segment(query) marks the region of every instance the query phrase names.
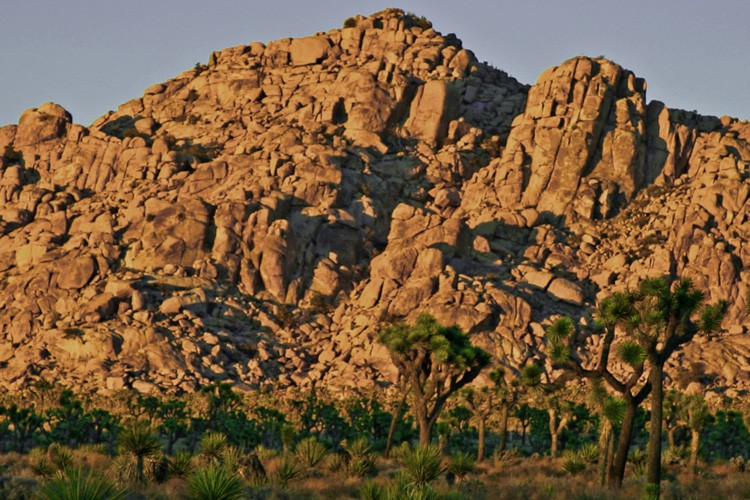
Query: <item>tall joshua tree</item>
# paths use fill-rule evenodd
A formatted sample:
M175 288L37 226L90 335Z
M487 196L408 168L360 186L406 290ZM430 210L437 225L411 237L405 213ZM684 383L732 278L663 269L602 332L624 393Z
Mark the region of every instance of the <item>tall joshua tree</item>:
M617 359L611 356L617 327L628 321L635 312L633 294L616 293L603 300L597 312L599 322L605 329L599 354L591 366L585 367L583 361L577 356L580 345L575 324L572 319L565 317L558 319L546 330L547 352L553 363L581 377L596 380L603 380L612 390L621 395L625 403L615 454L612 461L611 468L607 473L609 487L618 489L622 485L637 409L645 400L651 389L649 382L641 385L640 381L644 371L645 359L639 347L626 340L614 346ZM618 360L629 366L629 372L616 376L613 366Z
M431 315L421 314L413 326L401 323L387 326L380 331L378 339L388 350L394 364L403 378L409 391L411 406L420 428L420 446L430 445L433 427L448 398L476 378L489 361L489 355L482 349L471 344L469 337L456 326L442 326Z
M641 282L636 298L635 307L638 313L631 320L629 326L635 341L647 358L649 365L649 381L652 387L651 406L650 435L648 450L647 485L650 494L659 497L661 473L661 437L663 413L664 387L663 376L665 364L672 354L684 344L689 342L699 333L712 333L718 329L727 309L727 301L722 301L712 305L705 305L705 293L694 288L692 281L686 278L681 279L673 285L666 278L651 278Z
M700 333L710 333L718 329L728 305L724 301L711 305L705 305L705 293L695 289L691 281L683 278L674 283L665 278L650 278L642 281L636 292L614 294L603 301L599 310L599 320L606 330L599 357L592 368L584 368L583 363L572 354L575 343L575 324L568 318L559 319L547 332L549 354L555 363L568 368L583 377L601 378L613 389L624 396L626 406L609 486L621 487L636 409L652 391L650 439L648 450L647 487L649 495L658 497L660 488L662 411L664 397L663 368L673 353ZM618 358L632 368L630 376L623 380L617 378L610 369L610 357L617 327L624 331L624 338L614 345ZM639 387L639 380L648 367L647 382Z

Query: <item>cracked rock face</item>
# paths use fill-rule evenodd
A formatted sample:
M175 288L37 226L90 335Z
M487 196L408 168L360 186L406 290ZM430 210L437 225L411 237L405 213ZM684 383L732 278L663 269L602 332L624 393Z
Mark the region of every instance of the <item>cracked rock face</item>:
M746 306L750 259L748 209L750 124L729 118L705 117L646 101L646 82L611 61L578 57L546 71L532 88L482 63L452 35L444 36L399 10L389 9L316 36L229 48L211 55L209 63L182 73L84 127L58 106L49 103L23 113L18 124L0 128L0 293L0 384L12 390L41 377L108 391L132 386L140 390L190 391L213 380L231 380L240 390L263 385L342 388L370 387L394 376L386 351L373 340L380 322L430 312L443 323L456 323L501 364L516 368L540 351L545 321L561 313L591 322L591 308L604 296L651 276L674 272L691 276L712 300L727 299L732 304L721 334L689 346L674 359L671 383L690 384L683 372L716 374L716 383L747 387L750 375Z

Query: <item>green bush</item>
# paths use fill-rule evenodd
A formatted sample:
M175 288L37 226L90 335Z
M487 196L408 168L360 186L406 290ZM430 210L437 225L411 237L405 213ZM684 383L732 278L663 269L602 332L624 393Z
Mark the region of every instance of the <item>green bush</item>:
M356 19L352 17L348 17L344 22L343 27L346 28L352 28L356 27L357 23Z

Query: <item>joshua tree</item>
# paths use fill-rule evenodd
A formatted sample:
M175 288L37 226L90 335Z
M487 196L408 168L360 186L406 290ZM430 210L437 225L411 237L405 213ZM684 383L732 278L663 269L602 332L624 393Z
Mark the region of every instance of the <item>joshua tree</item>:
M704 398L699 394L694 394L686 397L685 406L685 411L687 419L687 423L690 429L691 435L689 469L691 475L695 475L697 467L698 453L699 449L701 432L708 422L710 416L710 412Z
M621 424L625 409L625 403L622 399L616 398L607 393L601 379L590 379L591 389L589 403L593 412L598 413L600 418L598 447L599 451L598 462L598 474L600 487L606 485L609 480L614 458L614 444L615 440L614 429Z
M536 407L544 409L548 415L549 421L548 425L550 433L551 442L550 451L551 457L558 457L559 437L571 421L574 415L575 404L566 398L571 388L565 386L566 377L559 377L553 380L548 373L544 373L542 368L536 364L527 364L521 371L521 382L531 390L530 397ZM546 381L541 381L544 374Z
M405 384L403 378L400 374L397 386L398 388L397 392L400 396L397 404L394 409L389 427L384 454L384 458L389 458L397 425L406 404L408 393L405 389Z
M508 421L511 410L514 410L524 390L524 387L518 378L507 381L505 369L496 369L490 375L492 380L497 386L496 390L498 411L498 426L499 438L498 451L501 452L505 451L507 443L508 427Z
M409 390L412 409L420 428L420 446L429 446L433 427L448 398L454 393L475 379L489 361L489 355L482 349L472 345L468 337L456 326L445 327L440 325L433 317L425 314L419 316L413 327L402 323L388 326L381 330L378 340L387 347L393 361Z
M667 433L669 448L676 449L675 438L675 432L684 424L683 420L683 416L685 405L685 397L683 393L673 388L666 393L663 404L663 426Z
M461 392L462 400L471 411L477 424L478 434L478 445L477 462L482 462L485 456L486 426L487 420L496 407L499 393L501 388L505 384L503 371L500 369L495 369L490 372L489 377L493 383L494 387L486 385L478 388L468 387ZM505 429L507 432L507 404L505 410Z

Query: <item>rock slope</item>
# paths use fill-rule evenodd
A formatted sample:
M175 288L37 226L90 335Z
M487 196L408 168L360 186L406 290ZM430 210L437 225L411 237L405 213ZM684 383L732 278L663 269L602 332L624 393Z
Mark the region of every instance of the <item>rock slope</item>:
M230 48L212 54L209 61L158 85L86 127L74 123L69 113L51 102L23 113L18 124L0 128L0 332L0 384L14 390L40 377L111 391L121 389L188 391L214 380L232 380L240 390L258 386L368 388L394 376L385 351L373 340L379 322L430 311L441 321L460 325L500 363L516 368L538 352L545 322L558 314L572 314L586 324L598 299L648 276L672 272L690 275L713 298L731 301L724 332L680 353L674 382L686 384L699 374L715 385L750 386L750 343L747 337L746 291L750 285L749 208L750 124L729 118L704 117L645 100L646 82L609 60L578 57L548 69L531 88L478 60L454 35L440 35L423 19L390 8L371 16L349 18L343 28L312 36Z

